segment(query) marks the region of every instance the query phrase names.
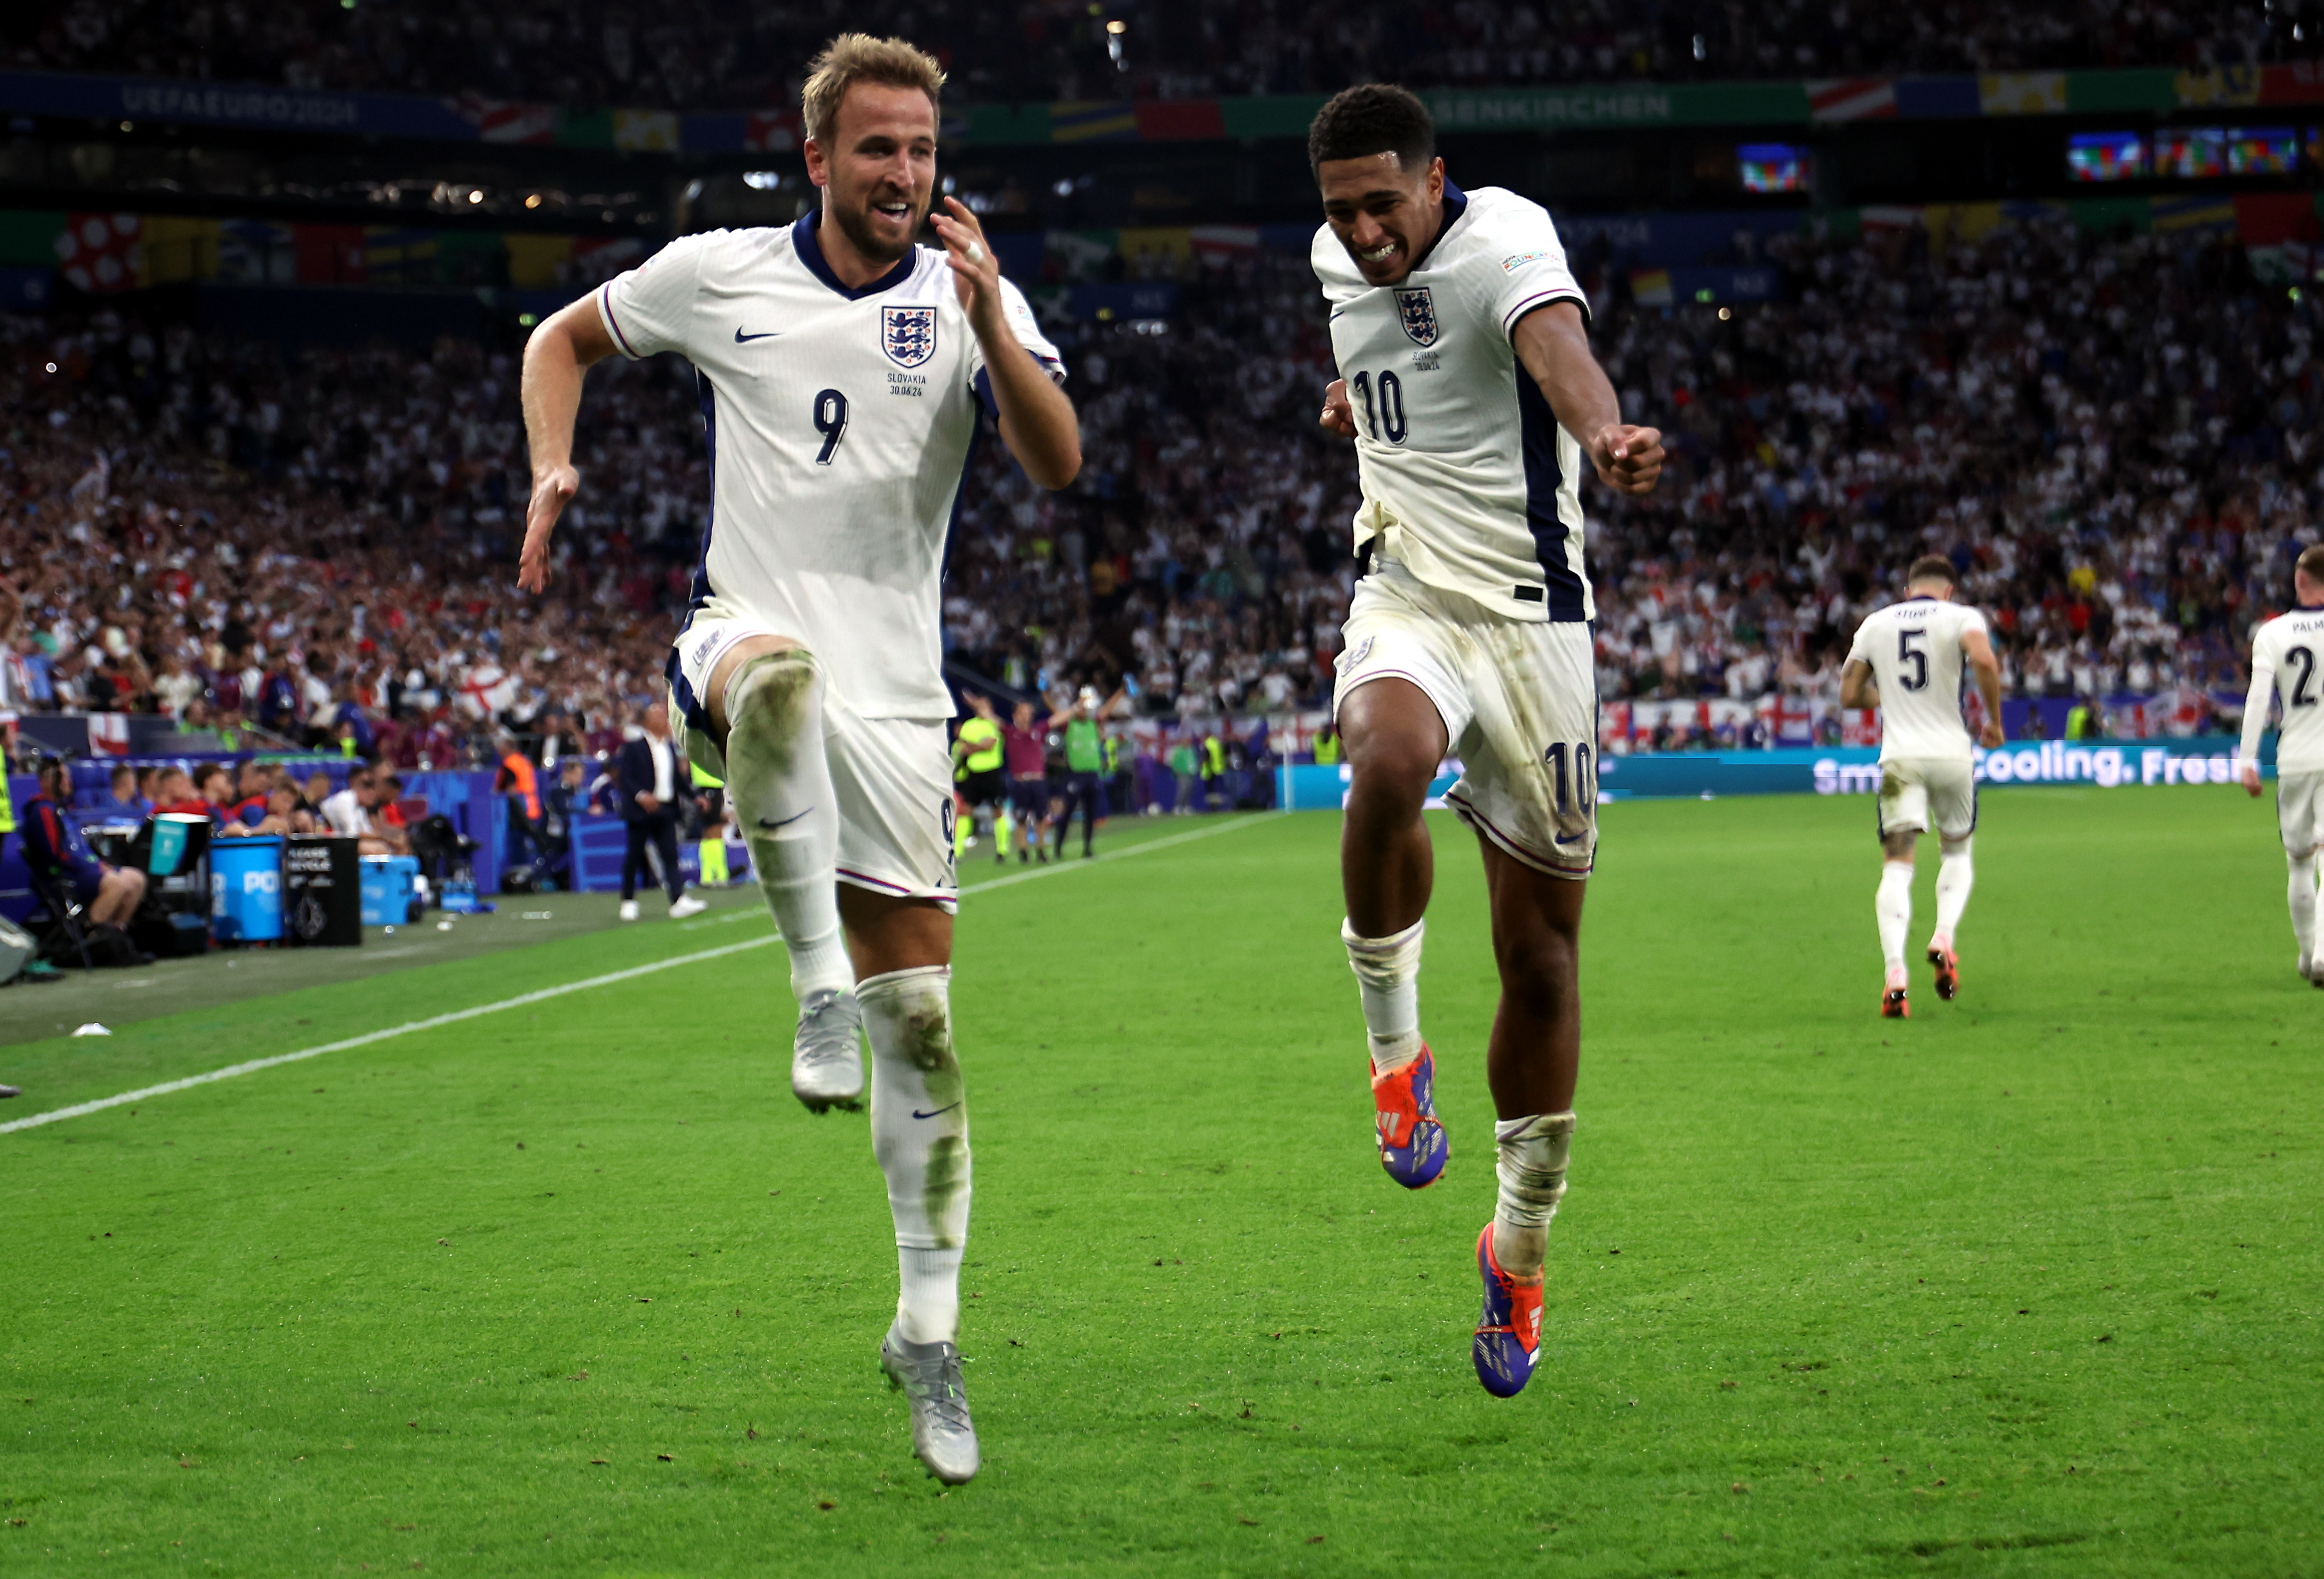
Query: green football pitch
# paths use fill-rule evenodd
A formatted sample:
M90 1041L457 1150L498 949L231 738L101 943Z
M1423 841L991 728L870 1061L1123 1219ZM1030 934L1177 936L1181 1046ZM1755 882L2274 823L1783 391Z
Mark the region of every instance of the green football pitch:
M1937 1003L1916 968L1915 1019L1879 1020L1870 802L1801 798L1609 806L1584 930L1585 1048L1571 1195L1553 1233L1543 1366L1519 1399L1490 1399L1471 1374L1471 1247L1494 1189L1480 1051L1494 997L1474 848L1446 821L1422 988L1453 1159L1442 1185L1406 1195L1375 1163L1355 989L1337 939L1336 817L1308 815L1109 828L1111 857L967 899L954 993L974 1121L976 1195L962 1341L986 1467L946 1494L909 1457L905 1409L875 1371L896 1274L883 1196L861 1116L809 1117L787 1094L789 1002L779 946L752 946L0 1137L6 1265L0 1341L0 1569L8 1573L917 1574L2324 1574L2324 1273L2317 1084L2324 996L2296 979L2271 809L2230 790L2008 790L1986 797L1959 1002ZM706 930L649 925L149 1019L105 1041L51 1039L5 1049L9 1119L769 934L742 912ZM1929 926L1933 849L1921 869L1914 939Z

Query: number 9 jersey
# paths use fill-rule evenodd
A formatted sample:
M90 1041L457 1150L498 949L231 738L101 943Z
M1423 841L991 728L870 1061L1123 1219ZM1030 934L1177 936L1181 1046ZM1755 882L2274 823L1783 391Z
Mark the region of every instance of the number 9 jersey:
M1333 351L1354 414L1362 502L1353 527L1356 549L1373 541L1423 584L1465 596L1504 617L1522 621L1585 623L1595 615L1583 563L1583 519L1578 491L1583 457L1517 357L1510 336L1526 313L1563 299L1588 309L1547 211L1512 192L1488 187L1467 194L1446 180L1442 229L1403 282L1388 287L1367 282L1328 224L1316 232L1310 260L1329 304Z
M1877 683L1883 731L1880 761L1885 763L1897 759L1974 761L1973 744L1962 716L1963 634L1987 630L1984 616L1973 607L1923 596L1907 598L1873 612L1859 623L1848 658L1869 666Z
M803 642L821 660L831 688L860 717L945 719L954 709L941 674L940 583L945 541L976 430L984 357L942 251L917 246L885 276L857 291L839 282L816 244L817 209L788 227L708 232L682 237L597 291L597 309L618 350L632 359L675 350L697 370L714 493L691 600L697 611L715 598L726 609ZM1018 342L1056 378L1065 373L1056 348L1042 335L1022 294L1003 278L1004 316Z

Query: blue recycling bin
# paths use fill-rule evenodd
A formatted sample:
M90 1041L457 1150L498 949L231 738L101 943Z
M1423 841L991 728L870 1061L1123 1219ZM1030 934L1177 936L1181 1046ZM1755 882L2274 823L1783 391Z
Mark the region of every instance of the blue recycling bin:
M209 851L213 936L221 943L279 942L283 936L282 886L281 882L284 839L272 835L216 840Z
M418 859L410 856L376 856L362 858L360 882L362 921L364 926L401 926L411 919L410 909L417 891Z

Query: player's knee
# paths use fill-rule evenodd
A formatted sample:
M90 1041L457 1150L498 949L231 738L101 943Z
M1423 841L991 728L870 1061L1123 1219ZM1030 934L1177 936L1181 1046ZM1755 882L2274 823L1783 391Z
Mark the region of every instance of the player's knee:
M819 703L821 669L814 652L801 645L747 657L727 680L723 696L729 731L749 717L761 721L779 735L789 735L810 718Z
M1578 941L1572 934L1549 925L1528 928L1520 936L1497 937L1493 946L1504 998L1539 1016L1554 1013L1570 1001L1577 986Z
M1940 836L1940 847L1941 855L1948 858L1956 858L1969 854L1972 844L1972 836L1963 835L1957 837Z
M1435 773L1439 760L1433 743L1397 734L1371 734L1360 745L1351 741L1348 752L1351 792L1361 799L1395 805L1408 801L1416 812Z

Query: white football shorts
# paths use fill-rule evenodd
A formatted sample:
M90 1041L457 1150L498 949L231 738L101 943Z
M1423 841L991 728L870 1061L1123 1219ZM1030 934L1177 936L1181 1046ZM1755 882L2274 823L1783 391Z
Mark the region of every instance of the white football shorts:
M1899 758L1884 761L1877 800L1878 832L1883 838L1894 834L1935 830L1942 840L1959 841L1973 833L1978 817L1973 763L1958 758Z
M2324 826L2319 826L2319 813L2324 813L2324 771L2279 772L2276 780L2279 824L2286 853L2301 856L2324 844Z
M955 815L949 743L944 720L867 718L854 713L826 679L823 698L825 748L839 811L838 881L894 896L937 900L947 911L956 910ZM699 698L720 660L735 642L751 636L788 634L727 601L713 596L696 608L672 646L670 712L692 762L722 780L727 776L724 757L712 737Z
M1367 681L1393 677L1411 681L1434 703L1463 773L1444 795L1447 805L1481 835L1520 862L1553 875L1581 880L1592 871L1597 833L1597 701L1591 629L1583 623L1535 623L1509 619L1462 595L1424 584L1396 561L1376 555L1371 570L1355 586L1337 669L1333 713Z

